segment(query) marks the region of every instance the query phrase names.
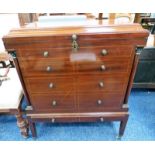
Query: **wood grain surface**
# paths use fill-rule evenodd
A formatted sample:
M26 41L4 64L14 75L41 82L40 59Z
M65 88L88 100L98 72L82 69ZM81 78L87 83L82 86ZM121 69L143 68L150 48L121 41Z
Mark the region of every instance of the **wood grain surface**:
M123 24L121 25L107 25L85 26L63 27L43 28L43 27L15 29L10 31L9 34L3 37L5 48L10 52L15 51L16 53L15 64L19 72L18 72L22 80L23 88L26 92L26 96L29 100L32 109L26 112L27 116L33 136L35 137L36 134L34 122L39 121L49 121L53 123L58 122L87 122L98 121L102 122L106 120L109 121L121 121L120 125L119 136L123 135L128 118L128 108L126 105L131 89L133 79L137 64L138 64L138 57L136 56L136 46L145 46L148 35L148 31L143 29L139 24Z

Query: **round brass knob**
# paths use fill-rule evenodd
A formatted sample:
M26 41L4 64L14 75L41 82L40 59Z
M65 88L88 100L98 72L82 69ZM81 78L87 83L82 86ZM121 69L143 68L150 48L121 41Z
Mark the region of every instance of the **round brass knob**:
M101 105L102 104L102 100L99 99L97 102L98 105Z
M75 34L73 34L72 37L73 40L76 40L77 39L77 35Z
M105 65L101 65L101 69L102 71L106 70L106 69Z
M53 102L52 100L52 106L56 106L57 104L58 103L54 100Z
M53 88L54 86L53 82L52 84L51 82L49 85L49 88Z
M47 66L46 71L49 72L53 69L49 66Z
M99 82L99 86L102 87L104 87L104 83L103 82Z
M52 118L51 121L53 124L55 122L55 118Z
M108 54L107 50L103 49L101 52L101 56L102 54L103 56Z
M101 117L100 120L102 123L104 120L104 118Z
M44 57L48 57L49 52L48 51L44 51L43 54Z

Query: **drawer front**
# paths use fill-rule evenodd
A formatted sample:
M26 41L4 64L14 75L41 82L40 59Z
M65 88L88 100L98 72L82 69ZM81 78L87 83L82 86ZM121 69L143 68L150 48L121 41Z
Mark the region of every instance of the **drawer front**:
M28 90L30 93L67 93L65 92L71 93L75 91L75 82L73 76L72 78L66 77L60 77L54 76L56 77L51 76L53 77L43 77L37 78L39 77L33 78L25 78L25 82Z
M99 122L110 121L114 121L114 120L118 121L118 120L120 121L122 117L123 116L124 116L123 114L119 116L114 115L116 116L113 115L115 114L112 114L108 116L103 116L103 114L100 115L102 116L93 116L77 117L54 117L46 115L47 116L43 118L41 117L37 117L39 118L35 117L35 118L31 117L32 120L35 121L39 121L37 122L44 121L45 121L53 123L57 123L62 122L60 123L76 122Z
M39 60L35 59L30 61L19 60L20 67L24 76L47 76L55 74L74 74L77 72L79 73L92 72L100 74L101 73L107 74L112 73L130 73L131 65L132 62L130 58L126 59L116 58L118 59L106 60L100 60L102 59L95 61L84 61L72 62L60 60L49 60L42 59L44 60Z
M77 38L76 41L78 45L81 49L82 47L97 46L118 46L123 45L121 46L128 45L126 46L133 45L145 45L146 43L145 37L135 38L132 35L134 34L126 34L126 36L124 37L122 37L124 34L120 32L120 34L111 35L107 33L108 34L101 34L97 33L93 34L89 32L88 36L87 34L82 32L84 34L77 34ZM72 48L73 38L72 39L72 34L76 34L75 33L74 29L71 34L69 34L65 35L65 31L63 29L63 35L57 36L52 35L50 36L44 36L44 35L33 37L23 37L25 38L17 37L15 39L14 46L15 46L19 49L29 49L34 47L37 48L45 48L43 47L50 48ZM9 41L6 42L8 48L12 49L12 40L9 44ZM99 31L102 33L103 33L103 31ZM80 29L83 31L83 28ZM96 28L93 29L96 30ZM51 29L50 32L52 31Z
M111 121L115 121L113 120L118 121L119 120L120 121L123 115L124 118L123 113L121 117L121 115L119 116L114 115L116 116L113 115L115 114L112 114L108 116L101 116L103 115L96 117L80 117L79 120L81 122L98 122Z
M31 95L30 99L33 106L34 110L38 111L45 110L50 110L54 112L74 112L74 111L76 108L76 103L75 99L74 94L69 94L71 93L67 94L67 93L65 94L37 94L39 95L33 94Z
M109 75L100 75L100 76L93 74L95 75L90 74L90 75L77 76L77 90L79 93L82 92L95 92L93 93L100 92L124 92L126 89L128 80L128 76L124 74L124 75L121 76L113 74Z
M115 57L129 57L132 55L133 51L133 46L129 46L125 45L127 46L100 46L92 47L94 46L87 47L83 47L79 48L76 52L73 51L71 47L67 48L47 48L39 47L41 48L36 47L28 49L19 49L18 52L18 57L20 57L28 59L38 58L38 59L42 58L46 58L46 59L50 58L57 59L64 59L64 58L68 59L73 55L76 53L80 53L76 55L79 56L80 54L84 53L89 54L94 53L96 57L108 58Z
M34 47L33 49L33 47L29 49L19 49L18 52L18 57L23 58L25 58L29 60L37 58L39 59L44 58L49 59L47 58L53 59L51 58L56 59L54 58L61 59L65 59L63 58L69 59L69 57L72 52L72 48L54 48L38 47Z
M77 62L77 71L80 73L89 72L93 73L92 72L100 74L101 73L107 74L112 73L131 73L129 72L130 70L130 66L132 62L131 60L133 59L129 58L126 58L128 59L122 58L114 58L116 59L106 60L98 59L97 61L93 61Z
M94 111L92 112L96 111L101 112L109 108L110 109L120 109L122 106L124 98L124 94L122 93L84 93L82 94L78 94L78 100L79 110L82 111L88 112L89 110L89 112Z
M101 75L99 76L91 74L90 75L72 76L72 78L66 77L60 77L56 76L48 77L25 78L25 82L27 87L27 90L31 93L67 93L65 92L71 93L76 91L77 89L77 92L121 92L125 90L127 85L128 77L126 77L126 75L121 76L111 75Z
M101 61L110 59L111 60L112 58L113 62L115 59L124 58L130 58L134 53L133 46L100 46L96 47L90 46L91 47L80 48L75 52L71 52L70 56L70 60L73 61L80 62L87 61L85 62Z
M59 118L53 116L53 117L48 118L50 117L44 118L31 118L35 121L36 121L40 122L45 121L53 123L60 123L58 122L64 123L77 122L79 122L79 118L77 117L78 118L74 117L59 117Z
M47 59L49 60L41 59L37 59L26 61L28 60L23 60L19 59L19 61L20 67L24 76L48 76L54 74L54 73L59 74L59 73L62 74L70 73L71 74L74 72L75 68L75 67L74 63L71 63L65 60L60 60L62 61L57 60L53 60Z

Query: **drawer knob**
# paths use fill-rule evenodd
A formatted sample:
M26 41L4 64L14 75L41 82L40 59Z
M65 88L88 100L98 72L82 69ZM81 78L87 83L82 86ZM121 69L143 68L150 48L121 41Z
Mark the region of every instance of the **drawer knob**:
M98 100L97 103L99 105L103 104L102 103L102 100Z
M101 52L101 56L102 55L104 56L108 54L107 50L103 49Z
M74 34L72 36L72 47L73 51L76 51L76 53L79 47L78 46L77 40L77 36L78 35Z
M73 40L76 40L77 39L77 35L75 34L73 34L72 37Z
M106 69L105 65L101 65L101 69L102 71L106 70Z
M53 88L54 86L53 82L52 84L51 82L49 85L49 88Z
M104 87L104 83L103 82L99 82L99 86L102 87Z
M43 54L44 57L48 57L49 52L48 51L44 51Z
M104 120L103 116L102 118L101 116L100 121L103 122Z
M49 72L53 69L49 66L47 66L46 71Z
M55 118L52 118L51 121L53 123L55 123Z
M52 100L52 106L56 106L57 104L58 103L54 100L53 102Z

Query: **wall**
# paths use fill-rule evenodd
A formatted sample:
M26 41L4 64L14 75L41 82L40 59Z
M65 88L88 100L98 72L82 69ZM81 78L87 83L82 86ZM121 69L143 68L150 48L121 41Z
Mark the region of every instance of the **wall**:
M2 37L9 32L9 30L13 28L17 28L21 26L19 26L18 14L0 14L0 52L3 52L5 49L2 41Z

